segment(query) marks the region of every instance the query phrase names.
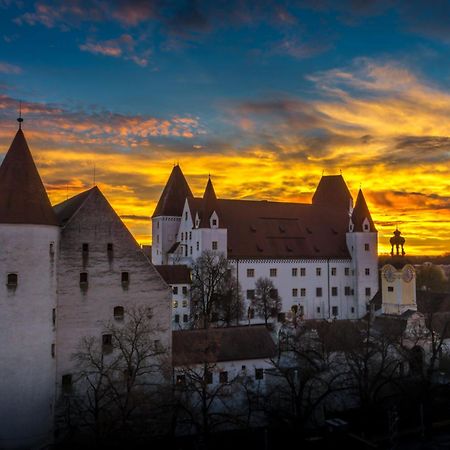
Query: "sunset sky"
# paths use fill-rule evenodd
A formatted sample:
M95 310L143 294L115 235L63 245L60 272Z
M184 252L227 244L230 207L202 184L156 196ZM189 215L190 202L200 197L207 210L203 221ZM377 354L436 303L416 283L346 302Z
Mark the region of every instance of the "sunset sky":
M309 202L322 174L343 174L355 200L361 185L379 232L380 253L387 252L389 238L397 225L405 237L408 254L442 254L450 251L450 1L291 0L279 1L262 0L134 1L104 0L28 1L0 0L0 153L6 152L17 128L18 107L21 99L25 134L53 204L93 186L94 167L98 185L141 244L151 242L150 217L174 163L179 162L195 195L201 195L210 172L218 197Z

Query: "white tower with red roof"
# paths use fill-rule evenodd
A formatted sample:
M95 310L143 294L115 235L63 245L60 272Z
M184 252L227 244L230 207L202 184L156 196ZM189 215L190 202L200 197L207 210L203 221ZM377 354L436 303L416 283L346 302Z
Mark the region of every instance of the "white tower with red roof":
M55 390L55 337L57 293L56 264L60 232L56 218L27 144L23 131L20 127L0 167L0 281L0 342L0 448L41 448L50 443L52 437Z

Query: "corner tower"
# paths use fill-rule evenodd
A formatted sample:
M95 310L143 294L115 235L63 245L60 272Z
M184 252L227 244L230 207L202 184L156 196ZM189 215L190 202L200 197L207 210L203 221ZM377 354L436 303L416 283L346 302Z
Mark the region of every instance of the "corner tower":
M362 191L360 188L356 201L355 206L351 214L349 222L349 229L347 235L347 246L352 258L352 263L354 276L355 296L358 308L357 315L359 318L364 316L367 311L367 306L370 301L378 291L378 249L377 244L378 238L378 234Z
M170 249L177 241L177 235L182 216L185 200L193 197L192 193L179 165L175 165L165 186L152 217L152 264L159 265L167 264L167 254Z
M0 304L2 312L0 316L0 414L0 448L41 448L51 441L53 425L53 413L55 397L55 361L56 281L56 263L59 240L59 226L29 149L23 132L20 126L0 167Z

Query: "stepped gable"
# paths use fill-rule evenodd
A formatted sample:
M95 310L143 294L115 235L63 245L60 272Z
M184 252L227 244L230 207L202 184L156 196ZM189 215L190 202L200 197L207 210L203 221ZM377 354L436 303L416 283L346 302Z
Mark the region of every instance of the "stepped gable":
M353 210L351 219L354 226L354 232L360 232L364 231L377 232L369 210L363 194L360 188L357 198L355 206ZM367 217L369 224L369 230L363 230L363 222Z
M181 217L186 198L191 198L193 195L179 165L175 165L165 186L152 217L165 216L170 216Z
M0 223L21 224L58 225L57 219L52 208L51 204L35 164L24 135L23 130L19 128L3 161L0 167Z
M352 201L352 197L344 180L342 175L332 175L330 176L322 176L312 199L312 204L322 206L329 207L335 209L342 208L349 211Z

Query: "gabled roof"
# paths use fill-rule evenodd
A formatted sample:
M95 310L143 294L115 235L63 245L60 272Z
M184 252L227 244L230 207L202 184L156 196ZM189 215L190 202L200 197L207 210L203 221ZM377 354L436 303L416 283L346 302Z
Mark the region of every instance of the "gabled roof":
M354 226L354 231L357 232L366 231L363 228L363 222L367 217L370 226L369 231L372 232L377 232L369 210L363 194L360 188L357 198L355 206L353 210L351 219Z
M94 190L98 190L98 186L94 186L94 187L79 194L65 201L54 206L54 210L57 217L60 225L63 226L67 223L78 210L89 196Z
M276 347L270 334L266 327L262 326L240 326L224 328L216 328L173 331L172 336L172 360L174 366L179 366L204 363L212 363L230 361L240 361L254 359L268 359L274 356L276 352Z
M191 275L189 267L185 265L156 265L154 266L166 283L170 285L175 284L191 284Z
M333 175L331 176L322 176L322 177L313 196L312 201L313 205L326 206L330 206L334 208L342 208L348 211L350 207L350 202L352 201L352 197L344 180L342 175Z
M181 217L183 210L185 199L193 196L179 165L176 165L172 170L171 174L164 188L155 210L152 217L165 216L172 216Z
M34 162L23 132L20 128L16 134L6 155L0 167L0 223L27 224L57 225L57 221L47 194Z

